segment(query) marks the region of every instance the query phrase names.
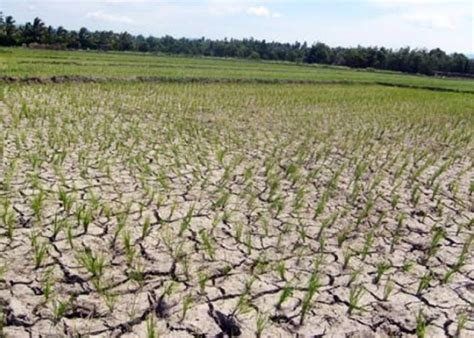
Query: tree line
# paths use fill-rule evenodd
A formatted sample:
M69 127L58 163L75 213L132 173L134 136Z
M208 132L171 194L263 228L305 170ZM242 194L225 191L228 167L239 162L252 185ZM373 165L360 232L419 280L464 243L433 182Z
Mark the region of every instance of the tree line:
M91 31L84 27L77 30L68 30L60 26L56 28L46 25L39 17L30 22L18 25L12 16L4 16L0 11L0 46L24 46L60 49L84 49L110 51L127 51L146 52L202 56L244 58L321 64L345 66L355 68L366 68L432 75L440 73L470 76L474 75L474 61L460 53L449 54L438 48L432 50L403 48L397 49L392 49L381 47L356 47L348 48L338 47L332 48L325 44L320 42L310 45L298 42L292 43L269 42L264 40L248 39L232 39L214 40L203 38L197 39L183 38L177 39L167 35L162 37L132 35L127 32L118 33L110 31Z

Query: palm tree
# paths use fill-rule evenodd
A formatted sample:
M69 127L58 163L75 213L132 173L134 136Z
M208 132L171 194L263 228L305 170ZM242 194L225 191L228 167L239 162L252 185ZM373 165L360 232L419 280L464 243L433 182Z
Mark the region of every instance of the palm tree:
M44 36L45 30L45 26L43 22L40 18L36 17L33 22L32 29L32 37L33 41L38 43L42 42Z

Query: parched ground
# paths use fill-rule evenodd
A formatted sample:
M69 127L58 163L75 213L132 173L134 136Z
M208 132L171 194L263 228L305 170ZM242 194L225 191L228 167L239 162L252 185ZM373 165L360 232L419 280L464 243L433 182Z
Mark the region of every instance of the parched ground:
M473 162L474 98L471 94L437 93L420 90L354 85L148 84L102 84L11 85L6 88L0 110L0 296L1 332L8 337L43 336L168 336L172 337L229 335L281 337L294 336L421 336L425 327L426 336L474 337L474 264L473 259L474 177Z

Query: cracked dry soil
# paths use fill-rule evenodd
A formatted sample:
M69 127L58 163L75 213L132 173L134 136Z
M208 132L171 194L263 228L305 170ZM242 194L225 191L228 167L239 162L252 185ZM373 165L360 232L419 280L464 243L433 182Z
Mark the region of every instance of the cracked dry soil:
M154 335L174 337L199 336L240 336L414 337L425 323L427 336L474 337L474 267L472 252L474 204L472 96L376 86L207 84L108 84L10 85L0 108L1 163L0 168L0 295L1 331L6 337L82 336L141 337Z

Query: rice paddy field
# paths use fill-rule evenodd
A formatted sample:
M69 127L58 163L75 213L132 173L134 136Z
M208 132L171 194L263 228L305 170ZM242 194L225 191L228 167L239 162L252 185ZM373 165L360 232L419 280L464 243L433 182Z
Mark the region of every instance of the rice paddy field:
M1 49L0 54L0 206L0 336L141 337L241 336L248 337L474 337L474 140L474 81L237 60L196 59L132 54L36 51L21 49ZM96 82L73 81L78 76L95 78ZM61 83L47 80L55 76L69 76ZM23 80L34 77L43 80L32 83Z

